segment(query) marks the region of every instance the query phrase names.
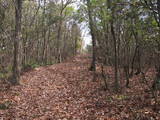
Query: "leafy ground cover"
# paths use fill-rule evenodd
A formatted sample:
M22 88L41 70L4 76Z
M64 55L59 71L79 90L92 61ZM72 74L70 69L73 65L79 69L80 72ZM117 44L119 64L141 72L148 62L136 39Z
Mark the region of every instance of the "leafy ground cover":
M79 55L74 58L63 63L42 67L36 68L25 73L21 77L21 85L17 86L12 86L1 84L0 97L0 119L7 120L160 120L160 111L153 111L153 99L150 93L146 92L147 86L140 82L140 76L136 76L131 79L130 88L123 89L120 93L114 93L112 89L113 75L113 71L112 67L106 67L106 73L110 75L108 79L109 86L110 86L108 91L104 91L103 86L103 81L99 73L99 66L97 74L96 81L93 81L93 72L88 71L90 60L87 55Z

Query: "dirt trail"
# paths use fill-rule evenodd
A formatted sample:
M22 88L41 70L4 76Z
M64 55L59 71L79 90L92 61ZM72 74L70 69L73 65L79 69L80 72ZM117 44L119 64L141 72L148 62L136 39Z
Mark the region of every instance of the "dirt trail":
M144 92L147 86L139 82L140 77L136 76L131 79L131 89L124 89L123 93L116 94L112 91L113 79L112 77L113 73L113 69L110 67L106 67L107 72L112 76L108 80L110 88L110 91L104 91L102 88L102 81L100 75L93 83L93 73L88 70L91 61L87 55L80 55L66 62L49 66L44 67L40 67L25 73L21 78L21 85L12 87L7 91L0 91L0 103L5 103L10 104L8 109L4 110L0 110L0 120L137 120L154 120L160 120L160 115L158 112L154 112L151 105L153 100L150 98L150 94ZM99 66L97 69L99 70Z
M12 106L9 110L7 116L10 116L9 119L18 120L56 120L60 119L65 120L71 119L76 120L83 120L95 119L96 113L95 114L94 109L95 104L93 99L96 99L95 93L95 89L98 84L92 81L92 73L88 71L89 63L88 56L77 56L72 60L68 62L54 65L50 66L37 68L34 70L26 73L22 76L21 81L21 86L17 86L16 88L12 88L12 94L14 94L14 101Z

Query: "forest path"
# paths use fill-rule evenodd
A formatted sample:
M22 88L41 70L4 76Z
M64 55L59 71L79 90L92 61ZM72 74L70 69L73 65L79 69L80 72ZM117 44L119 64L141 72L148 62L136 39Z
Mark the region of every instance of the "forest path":
M101 97L96 93L99 86L99 82L92 82L92 72L88 71L90 61L88 56L84 55L80 55L67 62L44 67L37 68L31 71L24 74L21 79L21 86L16 86L18 87L12 88L14 93L13 104L11 109L9 109L8 116L15 120L96 120L99 115L100 115L104 112L96 113L99 107L103 108L101 101L98 101L98 97Z
M0 104L5 103L8 107L7 109L3 110L0 109L0 120L136 120L153 120L150 118L154 118L154 120L160 120L160 115L158 112L154 112L151 105L153 99L148 99L151 95L145 92L147 86L140 84L140 76L136 76L132 78L131 83L131 89L126 89L122 93L116 94L112 91L113 75L112 76L113 71L112 67L106 66L106 73L110 76L107 80L110 90L105 92L102 88L102 80L100 76L100 66L97 66L97 71L96 73L97 77L95 82L93 82L93 73L88 70L91 60L88 55L79 55L63 63L42 67L36 68L28 72L24 73L21 77L21 85L17 86L13 86L7 89L7 91L0 91ZM121 82L125 83L124 81Z

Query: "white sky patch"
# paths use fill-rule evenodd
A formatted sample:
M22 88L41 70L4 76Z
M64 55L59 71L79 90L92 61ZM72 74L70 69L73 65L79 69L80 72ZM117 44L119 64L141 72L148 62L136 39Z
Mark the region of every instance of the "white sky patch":
M87 45L91 45L91 36L89 31L90 31L87 25L85 24L87 23L81 23L81 27L80 28L82 33L82 37L84 42L84 47L85 49Z
M86 26L81 29L82 33L82 37L84 42L84 47L85 49L87 45L91 45L92 38L91 37L88 26L86 25L84 25Z
M85 49L87 45L91 45L91 40L92 42L90 32L88 31L90 31L88 27L89 26L85 24L88 24L84 22L80 24L81 34L82 32L82 38L84 42L84 44L83 48ZM77 0L76 2L72 4L75 9L78 9L78 7L81 3L82 4L84 3L80 2L80 0Z
M85 49L87 45L91 45L91 36L89 34L88 36L84 36L83 39L85 43L84 46Z
M87 45L91 45L91 40L92 42L91 37L91 36L89 32L88 27L83 29L82 30L82 36L84 43L84 47L85 49Z

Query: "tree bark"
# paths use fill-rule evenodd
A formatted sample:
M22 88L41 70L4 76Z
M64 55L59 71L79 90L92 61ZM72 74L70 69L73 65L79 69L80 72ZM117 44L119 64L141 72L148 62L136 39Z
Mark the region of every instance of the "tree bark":
M21 38L21 18L22 14L21 16L22 12L22 0L16 0L15 3L15 23L16 21L15 26L14 41L14 54L13 52L14 56L12 70L13 74L12 75L12 80L10 82L14 85L19 84L20 70L20 62L21 64L20 57L20 51L19 47L20 49L20 43L19 45Z
M111 23L111 33L113 38L114 44L114 63L115 75L115 79L114 83L115 87L115 91L118 91L119 86L118 75L118 61L117 57L118 59L117 52L117 42L114 29L113 22L112 20Z
M91 10L91 5L90 0L87 0L88 13L89 19L89 24L91 32L92 42L92 60L91 65L89 70L94 71L96 71L96 52L95 54L96 41L94 31L93 20Z

